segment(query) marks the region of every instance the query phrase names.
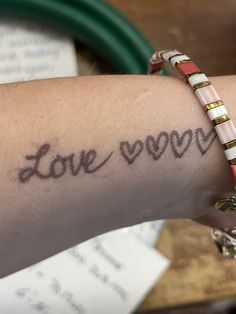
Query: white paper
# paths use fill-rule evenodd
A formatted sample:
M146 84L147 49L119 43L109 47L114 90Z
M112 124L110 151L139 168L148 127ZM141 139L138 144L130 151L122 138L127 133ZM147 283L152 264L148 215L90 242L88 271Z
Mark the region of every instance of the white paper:
M155 246L155 245L159 238L160 234L165 222L165 220L159 220L155 221L150 221L139 224L129 227L120 229L120 233L121 232L132 235L133 236L150 246Z
M137 306L156 281L168 267L169 263L167 259L157 252L132 236L111 232L92 239L48 259L0 280L0 313L9 314L17 314L21 313L28 314L36 313L51 314L97 314L103 313L122 314L131 313Z
M0 19L0 82L3 83L41 79L66 76L75 76L78 74L77 63L74 45L72 41L63 35L49 31L42 26L40 26L30 23L17 22L6 19Z
M169 261L159 253L145 244L153 245L160 228L163 222L149 222L143 224L110 232L92 239L48 259L0 280L0 314L30 314L34 313L49 314L127 314L133 312L143 298L169 265ZM18 23L6 21L0 21L0 82L12 82L63 76L72 76L78 74L75 50L73 42L61 35L55 34L31 24Z

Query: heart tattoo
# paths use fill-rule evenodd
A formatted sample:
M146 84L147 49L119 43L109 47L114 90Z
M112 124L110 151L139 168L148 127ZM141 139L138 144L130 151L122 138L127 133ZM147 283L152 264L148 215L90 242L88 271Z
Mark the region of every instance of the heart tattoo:
M152 136L151 135L147 136L146 141L146 148L148 152L152 157L154 160L158 160L164 152L168 144L169 140L169 136L167 132L163 131L158 135L157 139L156 139Z
M120 151L122 155L128 163L128 164L132 164L135 160L141 153L143 149L143 142L140 140L136 140L134 144L131 144L127 141L122 141L120 144Z
M215 130L214 128L209 131L209 132L205 134L202 128L197 128L196 131L196 143L198 148L202 155L202 156L205 155L208 150L212 144L217 135Z
M191 143L193 135L193 133L191 129L188 129L181 135L175 130L171 132L170 137L170 145L173 152L176 158L181 158L187 150L189 147Z

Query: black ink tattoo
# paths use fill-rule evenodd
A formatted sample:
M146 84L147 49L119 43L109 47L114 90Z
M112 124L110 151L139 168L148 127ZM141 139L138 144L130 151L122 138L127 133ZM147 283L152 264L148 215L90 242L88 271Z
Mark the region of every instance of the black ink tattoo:
M216 137L216 133L214 128L205 133L202 128L198 128L195 130L187 129L181 134L176 130L174 130L169 133L165 131L160 132L156 138L151 135L146 136L145 145L146 150L153 160L158 161L165 152L169 144L172 152L176 158L182 158L190 147L193 142L193 137L195 137L195 142L198 149L202 156L205 155L210 148L213 142ZM133 164L143 151L144 146L142 140L138 139L132 144L127 141L122 141L120 144L120 152L122 156L129 164Z
M191 143L193 135L193 133L191 129L188 129L181 134L183 135L179 135L178 131L175 130L171 132L170 137L170 145L173 152L176 158L181 158L187 150L189 147Z
M66 173L69 168L70 175L75 176L79 174L82 168L86 174L90 174L95 172L102 168L108 161L112 157L113 152L110 153L103 161L96 165L94 165L97 158L97 154L96 150L90 150L86 152L85 150L81 151L79 156L77 165L75 165L75 153L68 155L70 156L62 157L61 155L57 154L55 158L51 161L49 167L49 171L47 174L43 174L40 170L40 162L47 154L52 147L48 144L43 144L38 150L35 155L26 155L24 159L34 161L34 165L31 167L26 167L21 169L18 176L20 182L25 183L29 181L33 176L37 177L41 179L48 179L50 178L57 179L61 177L66 174Z
M172 130L169 134L165 131L160 132L156 138L151 135L147 135L145 142L139 139L132 143L126 140L120 142L119 149L121 155L129 165L133 164L139 157L145 148L147 152L152 158L155 161L159 160L160 158L165 152L169 144L175 158L182 158L185 154L193 141L193 137L195 137L196 146L202 156L204 156L210 148L216 136L214 128L205 133L202 128L198 128L195 130L188 129L181 133L176 130ZM67 173L72 176L77 176L83 170L85 174L91 174L96 172L107 164L114 152L109 153L100 163L97 162L98 156L97 151L93 149L87 151L83 150L79 152L78 157L74 153L64 156L58 154L48 162L48 171L42 171L42 162L45 170L45 160L51 148L51 144L45 143L38 150L34 155L26 155L25 159L34 163L19 170L18 178L21 183L27 183L33 176L43 180L51 179L58 179L62 177Z
M122 141L120 144L120 151L122 155L128 163L128 164L132 164L135 160L141 153L143 149L143 142L140 140L138 140L131 144L127 141Z
M61 177L65 174L66 170L66 164L67 158L61 157L60 155L56 155L56 157L50 164L49 178L50 177L52 177L56 179Z
M212 129L207 133L204 132L202 128L197 128L196 131L196 143L198 148L202 155L205 155L206 153L209 149L217 135L215 130L214 128Z
M20 170L19 174L19 178L20 182L24 183L28 181L31 177L35 175L39 177L41 179L48 179L50 176L50 174L46 175L39 172L38 169L40 161L41 158L47 154L50 149L50 145L49 144L45 144L41 146L35 155L26 155L25 158L27 160L35 160L35 164L34 167L27 167Z
M152 157L154 160L158 160L162 155L164 153L169 141L169 136L167 132L164 131L160 133L156 139L152 136L151 135L147 136L145 144L146 144L146 148L148 152Z

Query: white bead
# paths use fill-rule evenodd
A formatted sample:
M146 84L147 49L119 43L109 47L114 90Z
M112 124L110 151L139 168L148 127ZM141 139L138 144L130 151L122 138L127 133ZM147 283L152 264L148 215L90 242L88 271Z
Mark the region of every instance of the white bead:
M209 81L205 74L200 73L196 73L198 74L191 75L188 79L189 84L193 87L196 84L204 82Z
M236 158L236 147L234 147L224 150L224 152L228 161L229 160Z
M166 61L169 61L169 59L172 55L173 56L177 54L181 54L182 53L176 50L172 50L174 51L169 51L162 54L162 58Z
M158 51L157 54L158 58L162 59L162 54L164 54L166 52L170 52L170 50L160 50L162 51Z
M210 119L211 120L212 120L222 115L227 114L228 114L228 113L224 105L222 105L211 109L207 111L207 114Z
M170 59L170 62L174 67L176 62L184 61L188 61L186 60L190 61L190 58L186 55L182 54L184 55L174 57Z

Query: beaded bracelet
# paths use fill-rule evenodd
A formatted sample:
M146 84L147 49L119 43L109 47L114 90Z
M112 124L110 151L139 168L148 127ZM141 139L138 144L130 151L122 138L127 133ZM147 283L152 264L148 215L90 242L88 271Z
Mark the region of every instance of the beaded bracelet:
M158 73L162 69L165 62L168 62L181 73L192 88L201 105L204 109L213 125L220 141L223 146L225 155L228 161L231 173L233 177L234 187L236 190L236 129L224 105L224 103L207 77L191 60L188 56L176 50L164 50L159 52L154 53L150 60L148 72L150 74ZM236 258L236 229L213 229L212 236L218 247L225 257ZM233 195L226 198L221 199L215 203L215 208L224 211L236 211L236 196Z
M177 69L185 78L188 84L192 87L194 92L208 116L210 120L213 124L218 137L224 148L224 152L229 164L231 172L233 176L234 186L236 190L236 129L226 109L222 100L209 80L191 60L187 55L183 54L176 50L165 50L154 54L150 60L148 74L153 74L159 72L162 68L165 61L169 61L171 65ZM236 196L232 196L221 200L215 204L216 208L223 211L230 210L236 210Z

